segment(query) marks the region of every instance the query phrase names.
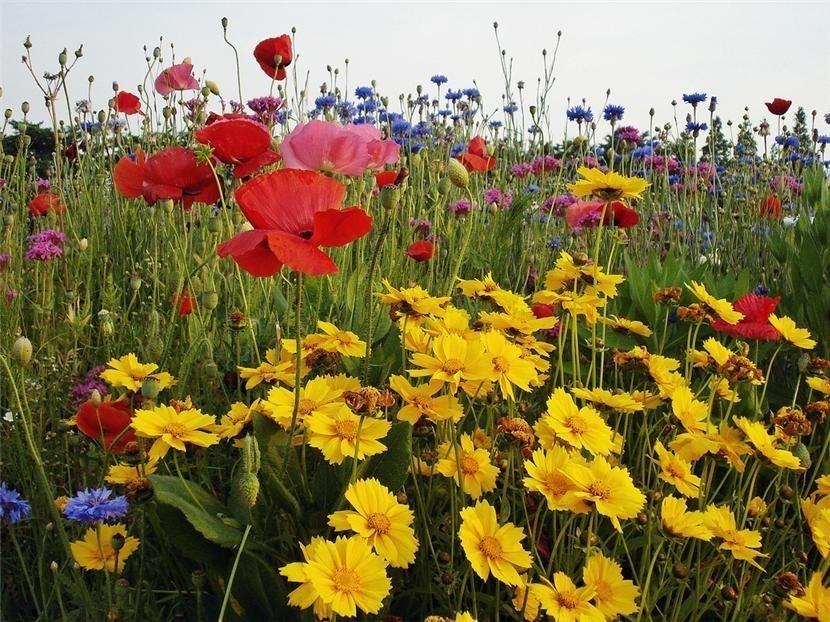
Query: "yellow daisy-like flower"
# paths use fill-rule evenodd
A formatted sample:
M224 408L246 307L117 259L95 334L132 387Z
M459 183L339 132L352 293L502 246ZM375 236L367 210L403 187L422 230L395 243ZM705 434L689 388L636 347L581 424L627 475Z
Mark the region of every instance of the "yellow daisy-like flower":
M523 303L523 305L511 308L503 312L480 312L479 319L482 323L496 330L511 334L531 335L537 331L551 329L559 322L555 316L537 318L529 307Z
M799 458L787 450L775 448L774 443L776 437L768 434L762 422L752 421L742 417L738 417L733 419L736 425L745 435L751 444L768 460L777 466L794 470L802 470L803 467Z
M495 508L486 501L478 501L474 507L467 507L460 511L461 523L458 534L463 549L474 571L485 582L491 574L497 579L508 585L515 586L523 583L518 571L531 568L531 556L522 546L521 542L525 537L523 531L510 522L499 526Z
M736 311L731 303L724 299L718 299L711 295L703 284L693 281L686 286L692 293L707 309L710 313L715 315L728 324L734 325L744 318L743 313Z
M454 394L462 382L469 381L474 383L486 380L490 373L489 365L484 355L484 345L479 341L469 341L457 335L451 334L444 334L433 339L431 345L432 354L413 353L411 362L417 367L409 370L410 375L417 377L428 377L448 384Z
M317 327L323 332L317 344L317 347L328 352L336 352L344 356L353 357L361 357L365 356L366 348L366 343L360 340L356 334L350 331L341 330L332 323L323 321L317 321Z
M209 447L219 442L219 437L212 431L215 425L215 420L212 416L204 414L200 410L192 408L179 412L170 406L161 405L149 410L140 409L136 411L131 424L139 437L156 438L147 456L152 460L157 460L163 458L171 448L180 451L185 451L187 442L202 447Z
M538 618L540 610L540 602L538 594L538 584L527 584L527 577L522 575L522 582L516 587L512 601L514 607L517 612L524 612L523 619L528 622L532 622Z
M592 402L602 409L613 410L626 413L638 412L643 410L643 404L635 399L631 394L625 392L615 393L601 388L589 389L576 387L570 390L575 397Z
M709 506L703 513L703 524L717 538L722 539L719 549L728 550L737 559L746 561L755 567L763 571L762 567L755 561L755 557L768 557L757 549L761 549L761 534L757 531L737 529L736 520L731 510L725 506Z
M172 387L176 382L175 378L167 372L156 372L158 365L151 363L140 363L135 354L129 353L119 359L113 358L107 364L109 368L101 373L100 377L114 388L125 388L133 392L138 392L145 378L153 378L158 381L161 390Z
M266 349L265 360L256 367L249 367L239 366L238 370L241 379L246 380L245 389L249 390L264 382L268 383L281 382L289 386L293 386L296 378L295 369L295 356L283 348L280 360L277 359L276 348ZM307 366L302 362L301 377L308 372Z
M638 611L636 600L639 595L639 590L633 582L623 578L621 566L616 562L599 553L588 558L583 569L583 581L586 587L593 588L595 592L593 600L597 609L610 621L620 615L629 615Z
M692 473L691 467L690 463L666 449L660 441L656 441L654 448L658 456L658 464L661 470L659 478L676 487L682 495L695 498L699 495L700 489L701 479Z
M568 190L574 195L578 197L592 196L603 201L614 201L628 198L633 199L639 199L650 183L644 179L637 177L627 177L613 171L604 172L596 168L578 167L577 172L582 178L567 185Z
M816 347L817 342L810 337L809 329L799 328L792 319L787 316L778 317L772 313L768 319L770 324L779 332L783 340L796 347L803 349L810 350Z
M318 620L330 619L333 613L330 605L325 603L313 585L307 571L309 567L309 561L317 558L321 548L325 547L325 539L318 536L312 538L308 545L300 545L304 561L289 563L278 570L289 582L301 584L289 593L289 605L303 609L313 607L313 611Z
M661 355L649 354L647 360L647 367L649 373L659 390L660 397L666 398L671 396L677 388L685 385L685 378L676 371L679 367L680 363L675 359Z
M414 562L418 544L412 525L414 517L412 510L398 502L395 496L375 479L357 480L349 486L344 496L354 509L335 512L329 516L328 524L338 532L352 530L362 538L382 557L394 567L405 568Z
M485 357L489 365L490 371L488 379L497 384L504 396L514 400L513 385L517 386L525 391L530 391L530 385L538 376L536 369L532 362L524 358L522 349L510 342L500 331L490 331L483 334L481 338L485 347Z
M529 459L524 461L524 467L527 475L523 480L525 486L528 490L541 493L545 497L549 510L571 511L577 513L590 513L590 507L585 501L574 494L578 488L561 472L570 461L588 464L577 452L570 452L561 446L555 446L550 449L538 449L534 451Z
M495 488L499 469L490 462L490 453L485 449L476 447L472 438L466 434L462 434L456 444L449 442L442 443L438 450L439 460L436 464L434 470L444 476L453 478L465 493L476 499Z
M412 386L404 376L394 375L389 378L389 387L398 394L405 403L397 413L398 420L406 421L413 425L423 417L435 422L450 420L457 421L464 415L461 405L454 395L435 395L444 386L442 382L433 380L426 384Z
M708 421L709 415L709 406L705 403L694 398L694 394L688 386L680 386L671 395L672 411L674 415L685 429L690 432L699 432L704 433L709 430L710 426Z
M106 570L111 573L118 574L123 570L124 564L131 555L138 549L140 542L138 538L128 535L124 524L112 524L100 523L96 527L88 529L85 533L83 539L70 543L71 554L78 565L87 570ZM116 535L124 537L124 543L120 550L116 551L112 545L112 538Z
M561 471L577 488L575 495L592 504L598 513L608 517L617 531L622 532L619 519L627 519L635 517L645 504L645 495L635 486L627 468L612 466L604 457L598 456L586 465L569 462Z
M484 279L458 280L457 288L461 290L463 296L480 299L491 300L503 309L510 309L524 304L524 297L508 290L504 290L495 282L489 273Z
M324 541L315 548L315 555L309 559L304 572L320 599L338 616L355 617L358 609L367 614L375 614L381 609L383 600L391 590L391 582L386 572L387 562L379 556L373 553L367 542L358 536L347 539L339 536L334 542Z
M474 340L479 338L479 333L473 330L470 326L470 314L465 310L448 305L444 310L444 314L439 318L434 318L430 317L426 318L427 333L433 336L437 336L441 334L454 334L464 338Z
M549 449L563 442L576 449L586 448L592 454L609 455L614 449L614 433L595 409L587 406L578 408L572 397L563 388L556 388L547 402L547 413L536 422L534 430L542 446Z
M632 334L647 338L653 334L651 329L646 325L640 321L630 320L624 318L620 318L614 315L608 317L600 318L600 322L610 326L617 332Z
M830 381L826 378L817 376L813 377L808 377L806 380L807 384L814 390L819 392L825 395L830 395Z
M450 301L450 297L433 297L425 290L419 286L397 289L391 286L385 278L382 282L389 292L375 294L383 302L392 306L393 312L396 318L404 316L416 317L429 315L440 317L443 313L443 309Z
M368 417L359 417L344 404L331 414L319 411L311 415L306 421L310 446L321 450L326 460L333 464L341 464L345 458L354 458L357 450L357 460L384 452L387 447L378 440L385 437L391 427L391 423L385 420Z
M805 618L818 620L820 622L830 621L830 587L823 586L822 581L822 574L819 572L814 572L811 576L810 580L803 594L792 594L784 604L788 608Z
M591 602L596 597L596 588L589 586L577 587L573 581L563 572L555 572L552 584L538 584L534 586L539 598L541 606L555 622L604 622L606 618Z
M705 350L712 358L718 366L722 366L728 362L733 353L727 348L715 339L711 337L704 341L703 346Z
M136 466L120 464L114 464L109 467L105 481L110 484L116 485L129 486L146 480L146 476L154 473L157 469L157 461L150 461L142 466Z
M687 511L687 500L669 495L664 498L661 504L661 521L664 532L671 537L684 538L693 538L708 541L713 537L712 533L704 524L703 512L697 511Z
M218 435L220 439L229 439L238 436L243 430L247 426L252 422L253 413L257 411L259 406L259 400L256 400L249 406L242 402L234 402L227 414L222 417L219 423L214 426L213 431Z
M824 558L830 557L830 496L825 496L816 501L805 499L801 499L801 508L808 524L812 538L821 556Z
M322 376L310 380L300 390L297 414L295 423L303 423L311 416L318 413L333 415L345 407L343 396L343 390L332 385L330 377ZM259 409L263 414L274 421L287 430L290 428L294 412L295 392L283 387L273 387L268 393L267 398L260 402Z

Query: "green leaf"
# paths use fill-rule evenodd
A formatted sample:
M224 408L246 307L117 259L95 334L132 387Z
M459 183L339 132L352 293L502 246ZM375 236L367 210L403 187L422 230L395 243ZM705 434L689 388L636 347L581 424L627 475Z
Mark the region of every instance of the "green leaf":
M286 484L286 481L300 482L301 476L294 449L288 450L289 464L284 466L286 451L290 442L290 436L273 421L255 412L253 416L254 434L257 440L261 455L260 481L266 493L275 499L279 505L299 519L301 512L300 505L296 497Z
M394 492L399 489L405 484L411 459L412 441L412 426L406 422L400 422L393 425L386 437L381 441L388 447L384 453L374 456L369 460L362 474L363 478L375 478L382 484Z

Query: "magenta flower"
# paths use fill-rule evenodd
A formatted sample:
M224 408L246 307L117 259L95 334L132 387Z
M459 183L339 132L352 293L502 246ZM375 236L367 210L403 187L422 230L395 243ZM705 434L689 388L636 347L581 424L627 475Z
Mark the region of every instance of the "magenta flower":
M180 64L174 65L162 71L156 79L155 84L156 91L163 96L167 96L174 91L197 90L200 88L198 82L192 74L193 64L185 62Z

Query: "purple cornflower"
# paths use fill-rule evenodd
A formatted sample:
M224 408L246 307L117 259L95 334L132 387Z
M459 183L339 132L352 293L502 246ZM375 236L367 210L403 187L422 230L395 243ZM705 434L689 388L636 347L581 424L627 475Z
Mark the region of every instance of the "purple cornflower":
M427 235L431 232L432 224L429 220L421 218L410 218L410 224L413 228L416 233L423 235Z
M0 519L8 519L10 523L15 523L26 517L30 514L31 510L29 502L21 497L18 491L8 488L4 481L0 485Z
M47 261L64 255L63 245L66 240L66 236L62 232L50 229L35 234L29 237L29 246L24 257L28 260Z
M527 163L519 163L511 167L511 173L518 178L523 179L532 172L532 166Z
M107 393L107 386L100 378L100 373L106 369L106 366L100 365L89 370L85 376L77 381L70 391L69 399L70 403L73 408L88 400L91 396L93 391L97 391L102 396Z
M255 113L259 121L265 123L272 121L283 106L283 100L277 97L267 96L250 99L246 105Z
M119 519L127 514L129 507L125 496L119 496L112 498L112 491L106 488L88 489L80 491L68 501L63 511L64 515L70 520L83 523L93 523L104 522Z
M643 139L637 128L630 126L624 126L617 129L615 133L616 139L625 142L637 144Z
M460 199L447 206L448 211L454 214L457 218L464 216L468 214L471 208L469 201L465 199Z
M51 183L48 179L42 178L37 178L34 183L36 189L38 193L50 191L51 187Z

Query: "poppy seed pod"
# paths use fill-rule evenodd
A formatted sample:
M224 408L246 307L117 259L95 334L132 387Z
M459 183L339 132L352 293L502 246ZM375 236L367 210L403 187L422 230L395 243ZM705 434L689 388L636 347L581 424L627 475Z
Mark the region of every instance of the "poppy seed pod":
M447 172L450 182L458 188L465 189L469 186L469 173L462 163L453 158L449 160L447 167Z
M397 187L389 186L382 189L380 193L380 201L385 210L393 210L398 206L400 199L400 191Z
M30 340L24 336L20 336L14 341L12 348L12 358L22 367L26 367L30 363L32 356L33 348Z
M148 399L153 399L157 398L162 389L161 383L156 378L148 377L143 380L141 387L141 392L142 396Z
M21 103L21 110L25 116L30 110L30 106L29 102L25 101Z
M199 300L199 306L209 311L215 309L218 305L219 300L218 295L215 291L208 291L201 294Z

